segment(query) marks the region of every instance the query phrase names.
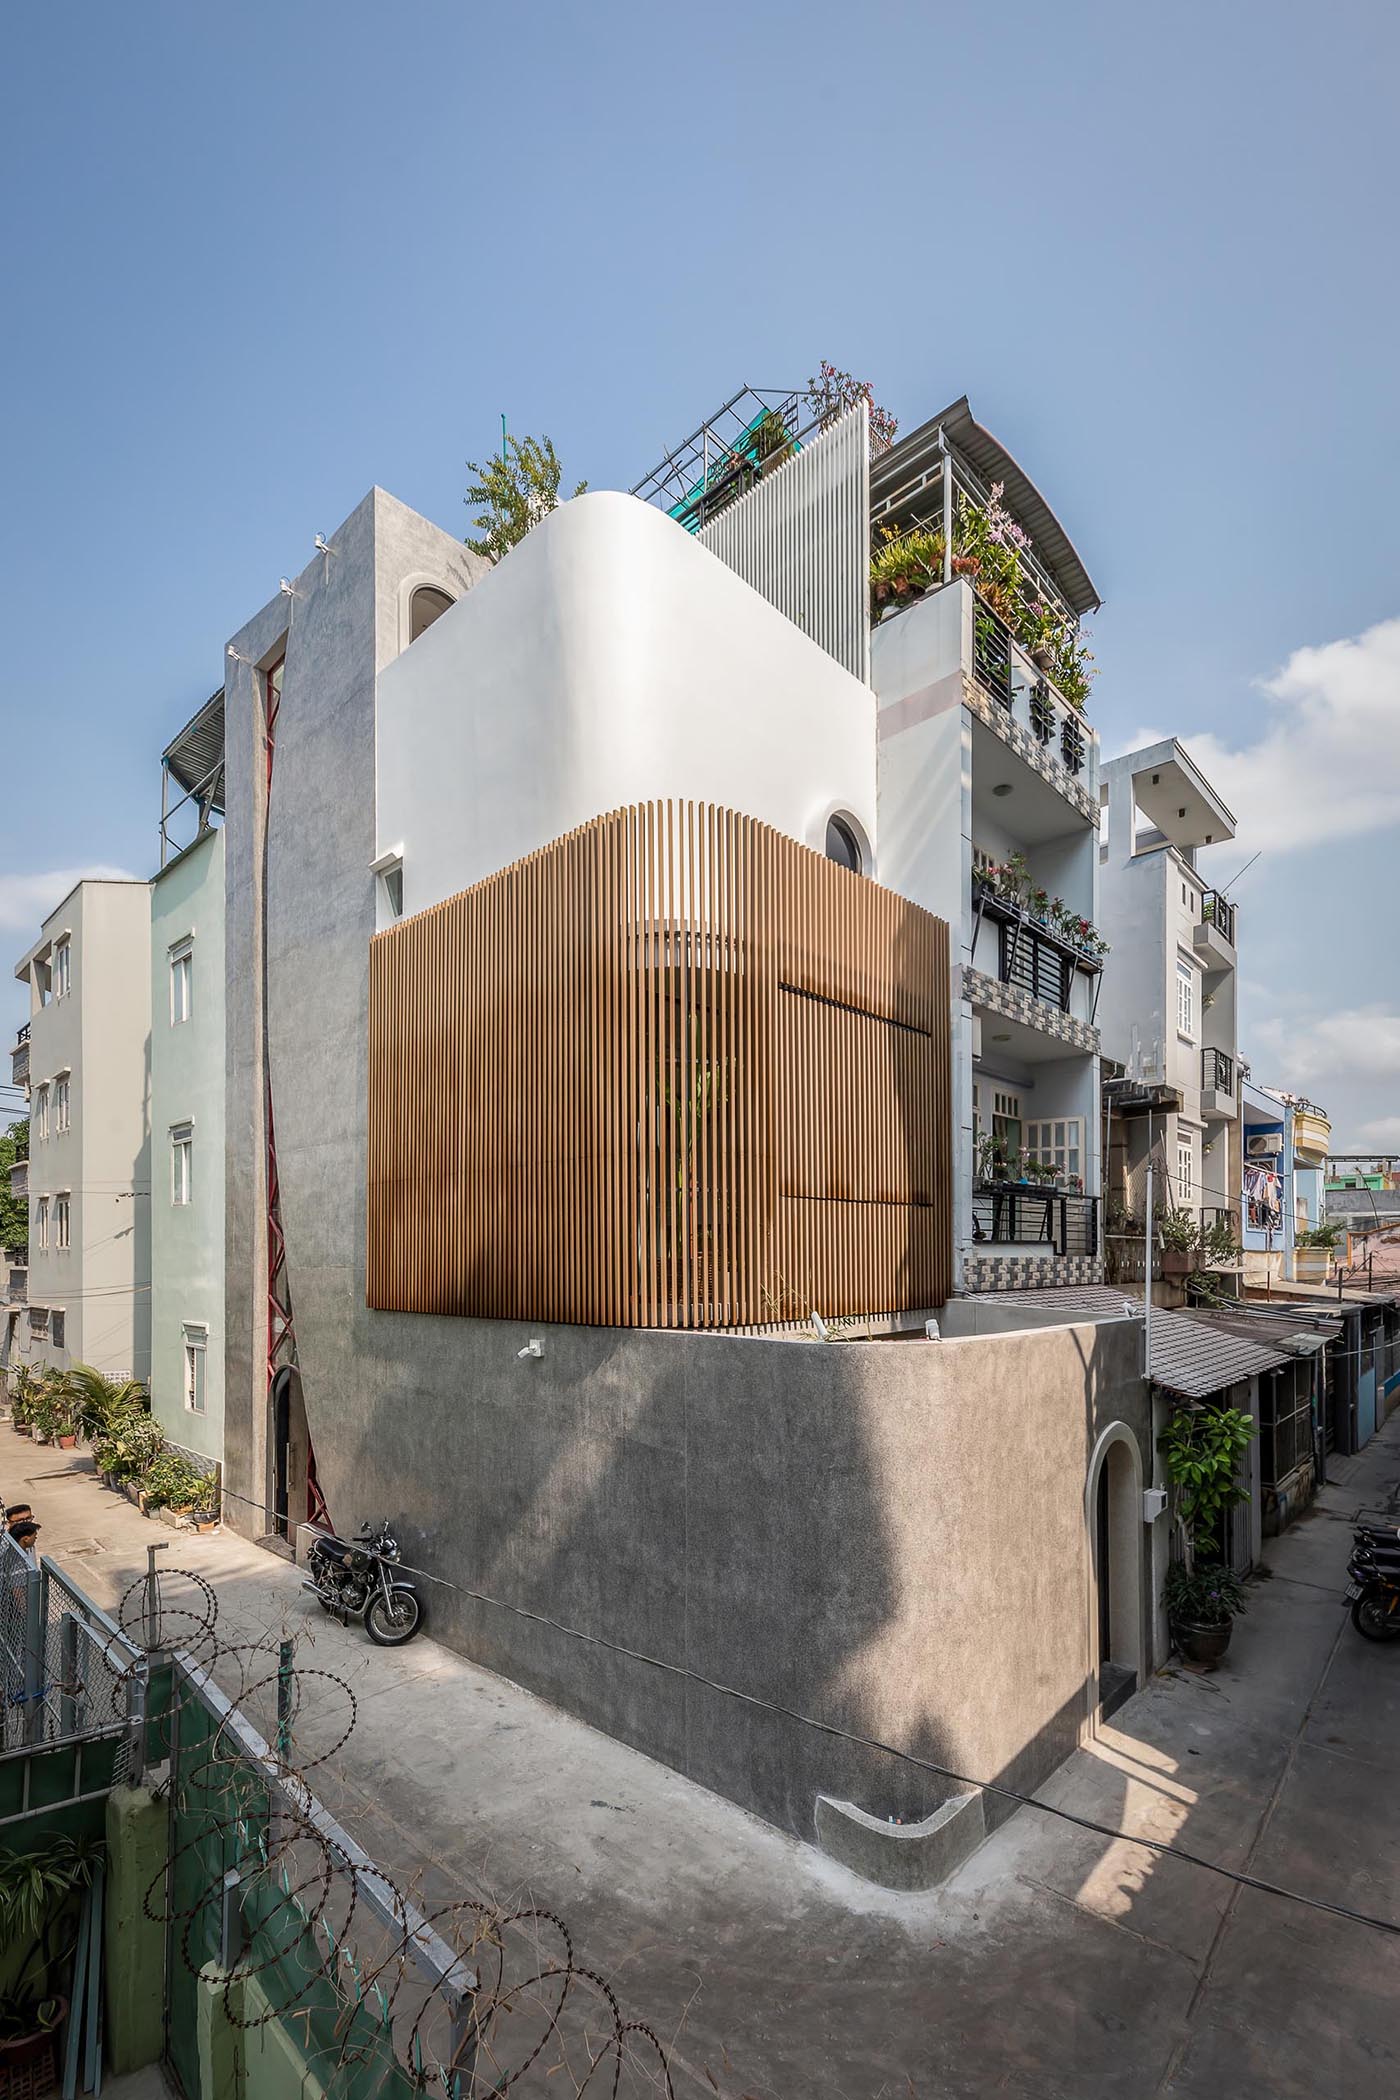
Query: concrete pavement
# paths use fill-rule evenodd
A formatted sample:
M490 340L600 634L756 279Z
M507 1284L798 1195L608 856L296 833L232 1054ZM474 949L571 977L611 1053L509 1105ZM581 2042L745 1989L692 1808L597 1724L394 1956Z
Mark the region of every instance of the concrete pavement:
M1040 1798L1126 1832L1108 1840L1031 1809L1020 1810L940 1891L911 1897L878 1891L716 1797L426 1640L394 1653L325 1621L288 1565L232 1536L172 1534L99 1486L85 1457L32 1446L0 1429L0 1478L7 1501L27 1493L44 1521L41 1545L108 1606L143 1569L150 1540L168 1542L161 1560L200 1571L218 1587L221 1637L231 1645L291 1628L314 1644L305 1661L345 1676L359 1701L356 1726L341 1754L314 1777L329 1806L386 1868L434 1902L463 1894L530 1895L568 1920L581 1958L608 1975L628 2012L672 2038L676 2091L769 2096L1101 2096L1106 2100L1392 2096L1400 2087L1400 1940L1150 1853L1131 1840L1151 1835L1320 1899L1400 1920L1400 1652L1360 1642L1339 1604L1351 1521L1357 1509L1400 1509L1400 1416L1357 1459L1335 1461L1336 1481L1269 1554L1225 1667L1211 1677L1164 1672L1043 1787ZM337 1729L334 1693L299 1741ZM231 1653L219 1673L232 1691L242 1666Z

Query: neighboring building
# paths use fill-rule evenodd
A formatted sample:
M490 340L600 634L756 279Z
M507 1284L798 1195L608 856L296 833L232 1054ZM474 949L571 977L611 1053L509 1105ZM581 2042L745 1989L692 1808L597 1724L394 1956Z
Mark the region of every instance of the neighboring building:
M205 829L163 866L150 885L150 933L151 1322L150 1388L153 1411L168 1440L203 1463L222 1459L225 1332L224 1313L225 1048L224 841L221 830Z
M1243 1128L1242 1207L1246 1287L1289 1281L1324 1281L1333 1263L1326 1246L1308 1246L1306 1237L1327 1223L1324 1187L1331 1125L1324 1111L1300 1098L1270 1090L1247 1078L1242 1085Z
M1154 1209L1185 1209L1207 1226L1227 1223L1239 1240L1240 1070L1237 1040L1236 907L1197 871L1198 852L1234 838L1234 818L1178 741L1169 739L1108 761L1101 770L1100 913L1113 958L1105 970L1098 1017L1105 1049L1123 1076L1109 1088L1111 1206L1134 1217L1142 1205L1148 1147L1166 1164L1168 1187L1154 1189Z
M64 1368L82 1361L111 1376L148 1377L150 1327L150 1177L148 1095L150 908L146 882L87 880L79 883L44 922L40 938L16 966L16 977L30 988L28 1063L30 1093L29 1262L25 1316L15 1322L11 1361Z
M871 673L878 704L879 878L948 922L953 934L953 1112L956 1150L954 1230L958 1284L969 1292L1094 1282L1102 1275L1099 1209L1099 983L1096 831L1099 807L1097 734L951 562L958 505L985 502L999 489L1011 528L1029 536L1037 592L1070 627L1099 602L1091 580L1041 494L962 402L883 453L871 472L873 515L886 529L937 528L948 568L942 587L881 621L872 636Z

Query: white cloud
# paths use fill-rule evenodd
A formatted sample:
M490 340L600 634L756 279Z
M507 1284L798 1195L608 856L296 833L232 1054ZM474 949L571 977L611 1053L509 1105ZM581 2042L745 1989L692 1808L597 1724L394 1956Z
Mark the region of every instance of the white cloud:
M1238 818L1237 847L1243 855L1264 847L1271 855L1400 824L1400 618L1383 621L1357 637L1296 650L1278 673L1260 683L1272 706L1261 737L1236 749L1211 733L1192 733L1183 739L1192 756Z
M0 931L23 935L22 947L37 937L41 922L81 879L133 879L126 870L99 864L50 870L45 872L0 875Z
M1400 1141L1400 1116L1387 1113L1400 1087L1400 1013L1377 1004L1309 1015L1275 1013L1252 1020L1242 1045L1258 1081L1309 1096L1329 1112L1333 1127L1333 1141L1339 1150Z
M1363 1124L1358 1133L1361 1143L1383 1147L1392 1147L1400 1153L1400 1115L1391 1115Z

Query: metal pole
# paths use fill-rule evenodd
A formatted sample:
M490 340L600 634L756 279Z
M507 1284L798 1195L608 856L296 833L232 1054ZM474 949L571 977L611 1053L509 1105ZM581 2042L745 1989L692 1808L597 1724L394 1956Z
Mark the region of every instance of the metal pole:
M65 1738L76 1736L80 1727L78 1692L81 1688L78 1664L78 1627L76 1615L65 1609L60 1620L60 1735Z
M1144 1326L1145 1374L1150 1380L1152 1356L1151 1348L1153 1299L1152 1294L1152 1233L1154 1181L1151 1141L1151 1114L1149 1110L1149 1146L1146 1176L1146 1199L1147 1221L1145 1233L1145 1321Z
M275 1748L278 1760L285 1768L290 1762L292 1702L292 1671L294 1644L292 1640L284 1637L280 1642L277 1681L277 1731Z
M941 458L943 535L945 543L943 561L943 583L947 584L952 578L953 501L951 459L945 434L940 426L938 441Z
M24 1622L25 1626L23 1664L24 1741L31 1743L42 1742L45 1700L46 1633L42 1575L38 1566L27 1570L23 1577Z
M143 1644L149 1654L159 1645L160 1617L159 1589L155 1555L160 1551L167 1550L165 1541L147 1546L148 1567L143 1608Z

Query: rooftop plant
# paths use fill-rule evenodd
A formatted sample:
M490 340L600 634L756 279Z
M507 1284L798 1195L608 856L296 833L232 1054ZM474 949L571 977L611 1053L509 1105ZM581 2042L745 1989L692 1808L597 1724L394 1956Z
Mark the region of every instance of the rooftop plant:
M496 563L525 537L530 529L558 506L562 468L549 437L504 438L502 455L483 464L468 462L468 472L476 478L464 496L467 507L477 507L476 536L466 537L467 549ZM580 482L573 491L574 497L586 492L587 482Z
M816 376L809 378L805 400L808 407L824 429L836 422L862 399L868 403L871 449L877 455L891 447L898 427L895 417L875 401L871 382L858 380L823 359Z

